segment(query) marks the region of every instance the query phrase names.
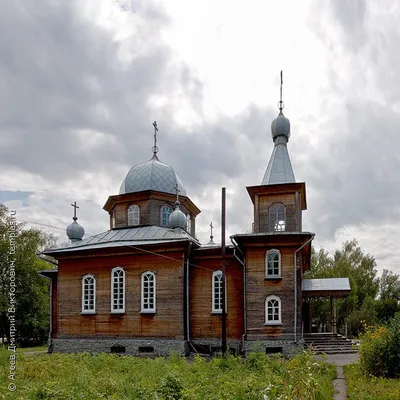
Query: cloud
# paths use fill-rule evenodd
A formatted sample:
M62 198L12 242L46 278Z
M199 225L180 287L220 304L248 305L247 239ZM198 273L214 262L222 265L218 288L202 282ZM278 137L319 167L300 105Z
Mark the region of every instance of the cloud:
M378 250L393 239L387 235L399 234L400 159L397 153L399 147L400 97L398 90L400 83L400 13L395 1L386 1L384 7L369 1L315 1L279 4L252 1L250 7L233 6L226 15L224 5L211 12L206 4L185 2L171 4L140 0L136 1L74 0L58 4L48 0L31 2L5 2L0 15L0 145L0 186L7 204L16 208L20 218L65 228L72 215L70 203L76 200L80 204L79 219L89 233L94 234L108 228L108 218L102 207L109 195L118 193L120 184L131 166L150 158L153 138L152 121L157 120L159 127L158 143L160 160L171 165L183 181L190 197L203 210L196 222L198 237L208 242L210 220L214 222L216 241L219 235L220 187L227 187L229 234L251 231L252 205L245 188L261 183L273 146L269 125L277 113L279 70L284 68L286 113L292 124L289 151L296 178L307 183L308 210L304 215L304 229L316 232L316 245L336 246L349 235L359 236L363 247L376 251L383 265L395 266L397 252L391 244L386 252ZM8 194L17 191L26 192L23 197ZM284 12L289 4L294 15Z

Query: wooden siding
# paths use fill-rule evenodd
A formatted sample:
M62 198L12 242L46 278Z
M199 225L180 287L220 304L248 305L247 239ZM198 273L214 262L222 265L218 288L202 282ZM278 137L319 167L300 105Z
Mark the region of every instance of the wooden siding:
M283 203L285 207L285 231L292 232L300 231L301 227L301 210L298 205L298 201L296 197L296 192L293 193L279 194L280 193L264 195L261 194L256 196L255 200L254 215L254 232L269 232L269 208L275 203Z
M202 255L196 255L191 262L196 265L190 267L190 335L192 339L209 338L221 338L221 320L222 318L220 314L212 314L212 275L213 271L221 269L221 255L209 257ZM232 256L228 256L226 264L227 290L227 337L233 339L240 339L243 333L243 268Z
M73 337L152 337L175 338L179 339L184 337L183 324L183 275L184 251L167 252L163 253L176 260L167 259L163 257L140 253L132 255L115 255L111 257L99 257L64 259L59 260L58 285L57 291L58 303L58 325L56 333L58 338ZM121 315L111 314L111 271L116 265L125 269L125 313ZM141 274L148 270L154 272L156 276L156 314L141 314ZM82 277L87 274L93 274L96 278L96 315L81 315Z
M295 247L278 247L274 246L268 247L252 247L246 248L246 297L247 319L247 337L260 339L277 338L293 334L294 312L294 255ZM265 326L265 301L267 297L272 295L278 296L281 301L281 325L273 326ZM266 251L272 248L280 250L281 254L281 279L266 279L265 260ZM300 262L298 262L297 280L298 294L298 329L301 325L301 307Z

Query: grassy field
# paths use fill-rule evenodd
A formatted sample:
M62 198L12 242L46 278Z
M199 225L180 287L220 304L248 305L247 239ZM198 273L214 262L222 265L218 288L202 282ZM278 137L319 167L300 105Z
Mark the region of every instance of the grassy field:
M344 366L344 369L348 387L348 400L400 400L400 379L388 379L372 377L366 377L362 375L358 364Z
M294 399L308 400L333 398L331 381L335 376L335 367L315 361L309 354L305 353L290 360L285 360L279 357L269 357L261 353L251 354L246 360L231 356L225 359L217 357L208 362L197 356L191 363L176 355L172 355L168 358L144 359L126 356L121 357L109 354L90 355L86 354L67 355L61 354L44 354L28 357L22 353L18 354L16 388L15 392L9 393L8 386L9 353L3 348L0 352L0 398L28 400L39 399L57 399L61 400L78 399L88 400L107 399L129 400L138 399L171 399L249 400Z

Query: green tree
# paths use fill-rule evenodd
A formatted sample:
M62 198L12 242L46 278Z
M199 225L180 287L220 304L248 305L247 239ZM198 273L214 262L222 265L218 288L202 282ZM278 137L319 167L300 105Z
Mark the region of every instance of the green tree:
M378 319L380 323L386 323L395 316L396 313L400 311L400 276L397 274L395 274L391 271L384 269L380 280L379 299L376 304L377 314Z
M376 320L375 301L379 288L379 280L377 276L376 262L373 256L369 254L365 254L360 247L356 239L351 240L344 242L340 250L336 250L332 257L327 251L322 248L317 252L314 251L311 258L312 265L311 272L307 274L307 278L333 278L348 277L350 281L351 291L348 300L348 314L346 317L346 306L344 300L337 300L337 308L338 326L343 325L347 317L348 318L350 334L357 335L362 325L359 321L365 321L373 324ZM329 321L329 310L328 303L323 299L313 302L313 316L322 321Z
M1 325L0 334L1 338L6 337L9 341L9 314L9 309L15 305L15 314L16 336L18 341L31 339L43 341L47 338L49 318L49 304L48 281L38 275L38 271L51 268L48 263L38 258L36 254L53 240L51 236L36 229L26 229L22 223L17 224L5 205L0 204L0 319ZM10 302L10 282L13 265L15 272L15 298L15 304Z

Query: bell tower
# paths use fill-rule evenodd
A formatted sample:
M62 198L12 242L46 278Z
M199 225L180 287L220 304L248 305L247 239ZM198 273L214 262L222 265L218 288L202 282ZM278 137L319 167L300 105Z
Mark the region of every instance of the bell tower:
M271 128L272 138L275 145L264 176L260 186L247 187L248 192L252 200L254 207L254 215L253 232L257 233L302 232L302 211L306 209L306 191L304 182L296 182L287 147L290 136L290 120L284 116L283 112L284 104L282 99L283 81L283 75L281 70L280 99L278 104L279 112L278 116L272 121Z

